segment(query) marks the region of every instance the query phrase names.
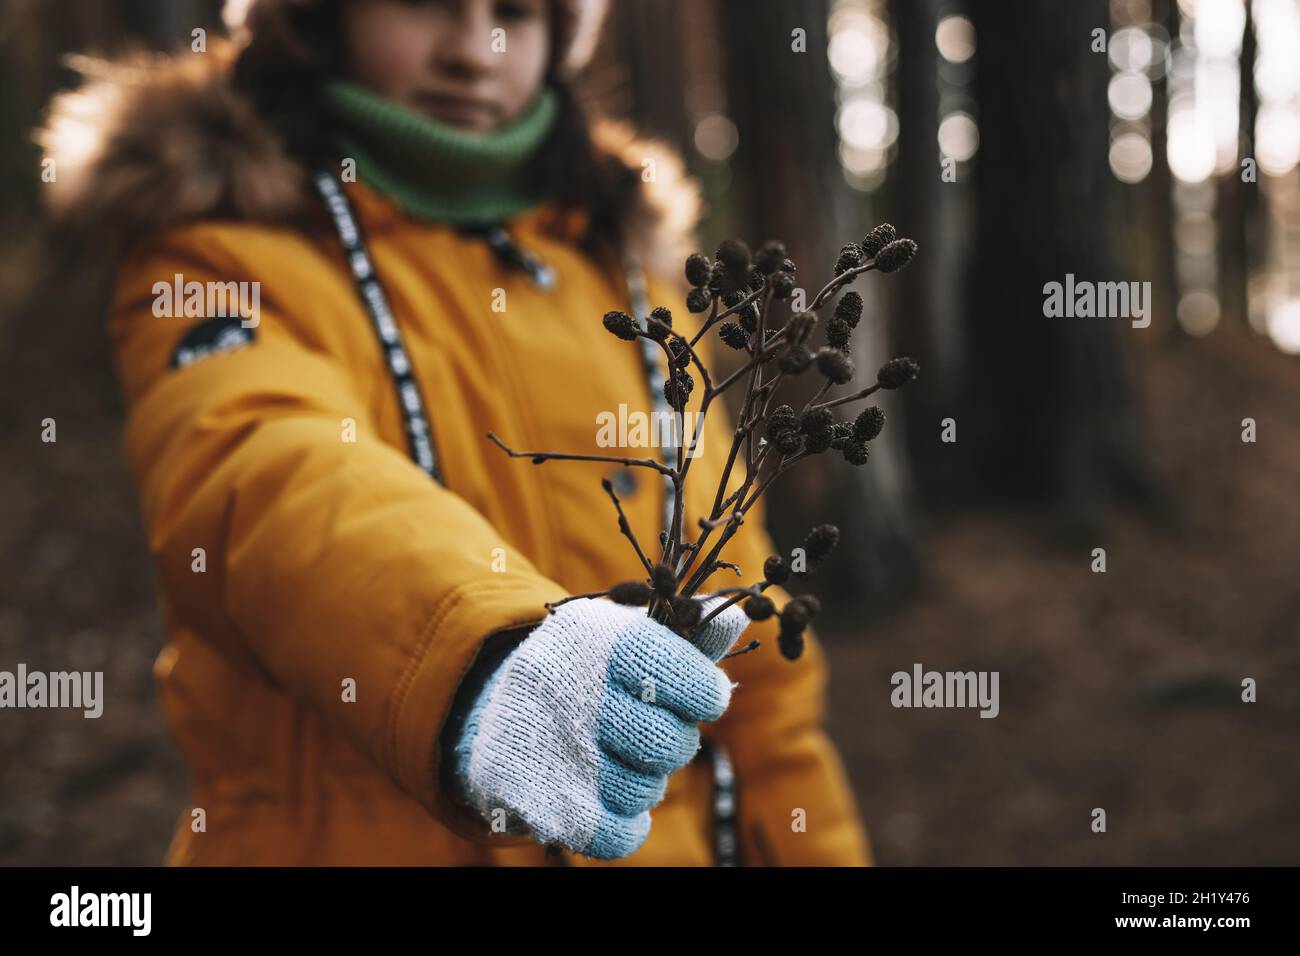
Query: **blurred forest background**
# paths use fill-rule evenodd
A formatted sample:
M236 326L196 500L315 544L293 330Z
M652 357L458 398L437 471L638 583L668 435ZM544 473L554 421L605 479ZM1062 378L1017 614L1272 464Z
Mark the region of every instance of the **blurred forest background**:
M896 282L859 282L869 309L853 348L865 375L893 353L917 357L923 375L904 395L886 397L888 443L867 469L805 469L773 524L778 543L791 547L809 524L833 519L848 537L831 579L818 582L828 617L820 627L832 664L830 717L881 864L1294 864L1300 861L1300 625L1300 0L616 0L605 43L586 81L592 99L678 147L707 188L703 250L727 235L784 239L804 273L827 275L840 245L886 219L920 242L920 257ZM104 250L50 234L40 211L39 155L29 136L52 92L73 81L62 55L188 46L193 28L220 31L220 0L0 0L0 581L0 667L104 669L109 700L98 722L60 711L0 714L0 864L156 864L185 797L185 771L166 735L150 669L162 642L152 570L119 446L121 410L102 326L110 272ZM920 662L929 669L1001 671L1001 716L988 721L969 710L893 710L890 675ZM1153 322L1043 317L1043 283L1077 279L1151 282ZM39 441L44 417L58 419L58 444ZM1108 833L1090 832L1092 808L1108 810ZM1245 677L1258 681L1259 703L1240 702ZM1094 548L1106 549L1106 573L1092 572ZM1257 441L1242 442L1244 418L1256 422Z

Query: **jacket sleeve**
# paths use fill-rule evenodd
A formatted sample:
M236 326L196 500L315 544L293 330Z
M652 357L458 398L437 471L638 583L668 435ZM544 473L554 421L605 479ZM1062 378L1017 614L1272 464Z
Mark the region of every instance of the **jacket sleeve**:
M150 547L171 612L222 653L315 709L445 826L470 839L501 841L440 788L440 734L458 687L487 637L542 620L543 604L567 593L541 574L462 498L435 483L398 448L379 439L366 402L368 357L340 356L323 344L290 298L264 285L252 342L176 368L171 361L179 340L202 319L159 317L153 312L155 282L248 280L254 266L240 257L238 237L216 225L182 229L123 265L110 321L110 335L127 406L125 450L138 484Z

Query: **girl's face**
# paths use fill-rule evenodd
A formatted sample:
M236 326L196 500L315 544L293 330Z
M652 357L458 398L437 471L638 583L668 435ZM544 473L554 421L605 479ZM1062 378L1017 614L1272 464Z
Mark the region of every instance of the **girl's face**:
M549 0L349 0L343 6L348 77L399 104L465 130L488 133L506 126L526 110L542 85L550 54Z

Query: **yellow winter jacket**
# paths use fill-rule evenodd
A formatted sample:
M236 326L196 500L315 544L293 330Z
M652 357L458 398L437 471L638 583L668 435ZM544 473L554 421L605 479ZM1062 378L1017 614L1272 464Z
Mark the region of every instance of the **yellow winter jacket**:
M544 602L640 576L640 567L599 487L607 464L511 460L484 438L489 429L517 448L597 453L598 413L652 411L639 346L611 337L599 321L604 311L629 305L623 276L605 272L577 247L583 216L541 205L507 224L515 240L555 268L559 283L549 292L500 262L484 241L406 217L392 202L360 185L348 187L425 396L445 486L435 483L410 460L390 374L332 228L208 210L138 246L121 263L108 327L128 411L124 439L159 576L167 642L155 666L168 721L191 771L191 802L180 814L166 862L176 864L594 865L577 854L550 855L526 838L497 835L440 791L440 736L458 686L488 636L542 619ZM735 768L742 863L865 865L869 851L840 759L822 728L826 666L815 637L797 663L780 657L771 620L748 630L764 647L722 665L739 685L726 715L701 733L726 747ZM178 276L185 282L260 282L260 314L246 344L187 363L174 363L178 345L202 318L157 315L158 285ZM672 777L645 844L622 864L710 865L710 766L699 758ZM156 94L148 116L127 96L105 120L109 144L74 181L77 189L105 190L140 151L114 148L159 119ZM710 413L702 454L692 467L686 528L707 511L731 439L724 414ZM658 475L634 469L625 508L641 541L654 541L664 498ZM194 95L234 103L218 76L183 74L171 133L193 135ZM756 512L724 554L754 578L773 547ZM689 322L678 287L651 276L650 300Z

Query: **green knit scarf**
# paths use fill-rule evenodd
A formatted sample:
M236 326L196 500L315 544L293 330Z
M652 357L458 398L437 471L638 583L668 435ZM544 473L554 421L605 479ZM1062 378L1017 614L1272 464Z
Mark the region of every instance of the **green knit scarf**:
M327 82L324 89L325 108L334 125L332 133L341 157L355 159L358 179L394 200L403 210L420 219L456 224L478 224L504 220L542 201L529 167L553 127L559 109L557 92L548 85L524 114L504 129L488 134L470 133L399 105L355 83L335 78Z

